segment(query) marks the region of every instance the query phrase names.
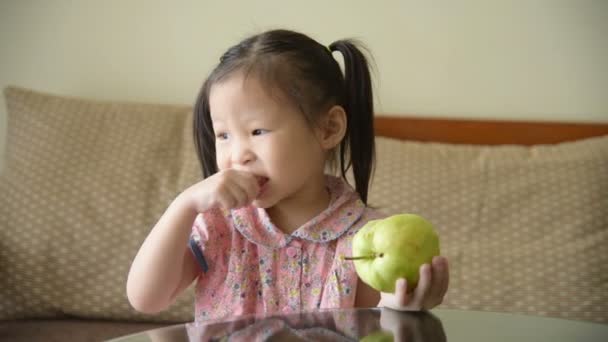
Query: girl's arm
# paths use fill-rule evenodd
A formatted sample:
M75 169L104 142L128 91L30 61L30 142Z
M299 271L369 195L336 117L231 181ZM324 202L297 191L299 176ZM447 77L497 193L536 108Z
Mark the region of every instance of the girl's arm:
M173 201L146 238L132 263L127 282L127 295L130 303L136 310L147 313L156 313L169 307L180 293L191 284L199 273L199 267L189 249L187 243L190 236L192 227L198 213L202 213L214 207L229 209L243 206L251 202L257 195L260 189L255 175L247 172L230 169L226 169L217 173L194 185L184 191Z
M192 283L199 271L195 260L187 245L193 223L197 215L197 211L190 208L182 196L178 196L171 204L151 231L143 243L132 264L129 273L127 283L127 295L130 303L138 311L146 313L156 313L162 311L171 305L179 294Z

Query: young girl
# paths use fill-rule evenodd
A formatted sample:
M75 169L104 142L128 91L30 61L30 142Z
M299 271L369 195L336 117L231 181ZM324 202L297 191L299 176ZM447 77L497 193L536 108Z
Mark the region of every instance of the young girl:
M441 256L420 268L420 281L415 290L408 289L404 279L398 279L395 293L379 293L358 279L352 262L341 257L351 255L352 236L370 219L380 218L379 214L366 206L369 184L374 158L373 101L369 70L365 57L351 41L339 40L326 47L303 34L284 30L273 30L248 38L228 50L203 85L195 106L194 119L195 142L205 179L191 186L176 197L145 240L131 265L127 285L128 298L133 307L141 312L154 313L168 308L180 293L196 280L195 320L199 320L251 313L293 312L327 308L381 306L402 310L429 309L441 303L448 286L447 260ZM338 166L342 177L325 175L326 166ZM352 166L355 190L345 181L345 174ZM340 51L344 59L344 76L333 54Z

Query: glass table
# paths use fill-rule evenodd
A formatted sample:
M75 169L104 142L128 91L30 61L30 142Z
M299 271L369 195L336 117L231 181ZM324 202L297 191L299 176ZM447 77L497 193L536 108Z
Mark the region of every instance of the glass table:
M520 341L574 341L578 342L593 341L608 342L608 325L552 318L502 313L435 309L429 312L399 312L388 309L370 308L368 309L341 309L289 314L256 316L256 315L241 316L228 319L182 324L147 331L110 340L114 342L236 341L382 341Z

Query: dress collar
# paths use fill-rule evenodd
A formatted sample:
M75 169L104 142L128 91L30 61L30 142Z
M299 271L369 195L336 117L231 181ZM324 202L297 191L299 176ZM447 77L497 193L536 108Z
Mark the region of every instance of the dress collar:
M285 246L295 238L321 243L329 242L338 238L347 231L361 216L365 209L365 205L360 199L357 193L342 179L337 177L326 175L326 186L330 194L330 204L325 210L300 227L291 234L285 234L271 222L266 210L262 208L257 208L251 205L241 208L230 210L229 217L235 229L239 231L243 236L253 243L271 248L280 248Z

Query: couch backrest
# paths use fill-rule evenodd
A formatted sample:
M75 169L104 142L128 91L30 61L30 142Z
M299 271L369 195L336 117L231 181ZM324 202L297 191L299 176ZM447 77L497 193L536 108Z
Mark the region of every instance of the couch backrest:
M8 110L8 137L5 169L0 179L0 319L68 316L137 320L187 321L193 318L193 298L191 289L167 312L152 316L137 313L130 307L125 294L126 276L132 260L144 238L170 202L180 191L201 178L192 143L190 107L153 104L111 103L51 95L18 88L8 88L5 93ZM456 145L393 140L386 138L377 138L378 162L369 197L370 204L389 214L407 212L419 214L430 220L439 229L442 253L448 256L451 266L451 283L443 308L452 308L515 312L603 322L608 322L608 189L608 136L560 144L525 147Z

